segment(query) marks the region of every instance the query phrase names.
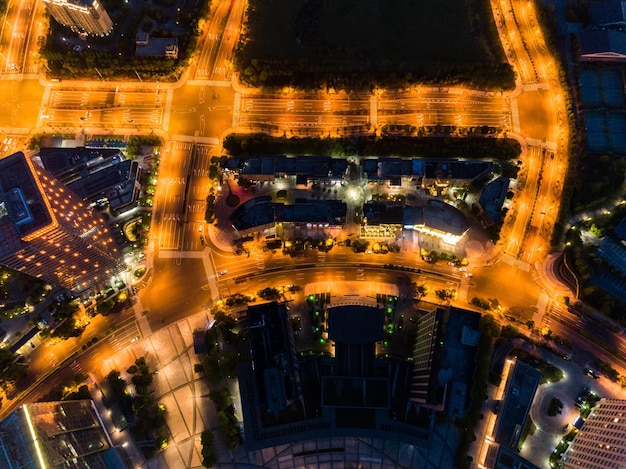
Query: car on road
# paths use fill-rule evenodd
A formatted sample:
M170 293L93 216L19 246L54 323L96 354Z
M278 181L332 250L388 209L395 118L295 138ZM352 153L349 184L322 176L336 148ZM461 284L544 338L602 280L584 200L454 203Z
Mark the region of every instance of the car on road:
M219 272L220 277L221 276L224 275L229 271L225 270L223 270Z
M584 371L586 375L593 378L594 379L599 379L600 375L590 368L585 368Z

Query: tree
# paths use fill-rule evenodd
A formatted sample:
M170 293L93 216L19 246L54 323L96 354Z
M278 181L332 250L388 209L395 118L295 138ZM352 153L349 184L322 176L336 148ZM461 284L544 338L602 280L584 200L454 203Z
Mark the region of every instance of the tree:
M413 283L414 296L417 300L421 300L422 298L428 294L429 290L428 286L424 284L421 284L417 285Z
M214 446L214 435L210 430L206 430L201 433L202 455L202 465L207 468L213 467L217 462L217 458Z
M563 408L563 404L560 400L556 398L552 398L549 404L547 411L548 416L554 417L555 416L559 414L561 414Z
M0 348L0 370L4 370L0 377L0 386L5 389L14 383L25 374L28 368L25 364L17 361L18 355L10 352L9 348Z

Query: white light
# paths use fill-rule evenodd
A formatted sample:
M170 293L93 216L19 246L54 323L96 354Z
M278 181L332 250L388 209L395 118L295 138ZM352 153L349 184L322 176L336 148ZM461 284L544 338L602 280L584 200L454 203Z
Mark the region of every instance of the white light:
M46 469L47 466L44 460L43 455L37 435L26 405L21 408L23 408L31 436L35 445L36 452L42 469Z

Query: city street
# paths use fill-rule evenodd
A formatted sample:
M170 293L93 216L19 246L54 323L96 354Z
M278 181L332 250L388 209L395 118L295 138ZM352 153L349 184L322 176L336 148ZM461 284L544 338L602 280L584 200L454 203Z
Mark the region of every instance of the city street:
M230 62L239 37L246 1L215 1L187 73L176 83L48 80L41 74L36 44L43 31L43 3L35 0L11 1L0 28L0 136L7 141L0 146L0 157L25 149L30 138L43 132L84 137L109 135L114 138L154 134L164 139L154 201L150 241L150 281L136 295L134 308L117 315L95 317L81 337L56 344L45 343L32 351L29 374L20 386L23 390L44 382L26 397L36 400L77 373L88 372L98 381L112 368L124 370L142 354L159 373L155 378L155 399L166 403L171 441L149 467L191 467L200 462L198 433L218 421L203 378L192 372L199 359L193 355L191 333L209 324L216 304L235 294L254 295L262 288L296 286L297 295L286 295L288 301L322 289L346 301L379 293L398 294L411 303L414 284L429 287L428 302L441 303L434 290L451 288L459 294L450 304L467 308L472 297L497 300L521 329L531 319L539 331L548 330L573 344L561 366L568 370L563 382L541 388L533 417L541 428L523 449L533 462L532 444L540 445L544 454L553 445L559 425L567 423L565 416L551 429L540 413L551 395L569 397L581 381L580 370L598 360L610 362L621 372L626 368L626 336L611 332L602 321L571 313L550 291L540 288L534 267L545 259L558 211L568 160L564 95L555 66L537 23L534 4L519 0L494 0L492 7L505 52L519 74L516 90L505 92L422 86L357 94L334 90L305 93L286 88L275 93L241 87ZM389 244L397 243L401 251L382 255L356 252L338 243L327 253L309 249L296 258L265 248L262 234L240 252L228 217L233 210L218 199L216 225L204 222L211 156L221 156L221 139L230 132L262 131L285 136L335 136L380 132L385 125L474 127L487 126L520 141L522 147L520 177L495 255L477 259L466 274L444 262L426 263L408 240L389 238ZM355 239L360 224L353 219L356 202L351 201L346 233L338 233L335 240ZM594 382L582 376L609 396L618 392L605 376ZM279 183L261 187L256 195L276 196ZM0 413L5 416L25 395L3 405ZM220 460L231 460L224 446L219 446ZM292 194L312 198L308 187ZM149 329L138 326L148 321Z

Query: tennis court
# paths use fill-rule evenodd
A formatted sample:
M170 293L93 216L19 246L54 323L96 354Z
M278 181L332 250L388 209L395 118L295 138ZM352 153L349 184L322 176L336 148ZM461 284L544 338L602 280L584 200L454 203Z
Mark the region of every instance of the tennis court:
M582 69L579 74L580 92L583 103L587 106L597 106L620 107L624 105L624 87L620 70L608 70L598 71Z
M621 74L618 70L605 70L600 72L601 84L604 104L612 107L623 106L624 104L624 87Z
M602 96L600 88L600 80L598 75L595 71L589 70L581 70L579 76L581 98L584 104L588 106L593 106L601 104L602 100Z
M604 112L596 111L591 111L586 113L585 114L585 126L587 130L586 134L587 136L587 145L589 149L596 151L603 151L608 148L606 130L606 118Z
M626 153L626 113L618 111L612 111L607 114L608 125L610 140L610 145L613 150L618 153Z

